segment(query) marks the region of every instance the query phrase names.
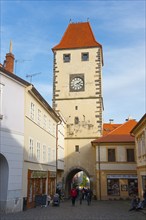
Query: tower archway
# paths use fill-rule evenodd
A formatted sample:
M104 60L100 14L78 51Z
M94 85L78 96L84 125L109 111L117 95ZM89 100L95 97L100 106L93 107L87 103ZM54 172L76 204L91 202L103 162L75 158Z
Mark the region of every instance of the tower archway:
M0 192L0 210L1 212L5 211L6 207L7 196L8 188L8 178L9 172L8 163L5 157L1 154L0 155L0 179L1 183Z
M64 186L65 194L67 198L70 196L70 192L72 185L72 180L75 175L80 172L83 171L89 179L91 189L92 189L92 185L90 181L90 175L87 170L86 170L82 167L76 166L78 167L74 167L70 168L70 169L66 174L64 177Z

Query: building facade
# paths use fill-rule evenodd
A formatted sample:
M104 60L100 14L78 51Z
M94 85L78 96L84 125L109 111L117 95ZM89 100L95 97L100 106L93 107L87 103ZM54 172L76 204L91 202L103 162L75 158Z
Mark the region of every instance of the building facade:
M17 77L14 77L11 73L4 69L5 68L0 67L0 211L5 212L13 212L20 211L22 208L23 199L22 196L22 186L23 164L23 160L24 138L24 119L25 87L29 85L22 80L17 80Z
M25 119L24 142L24 153L23 176L23 197L27 199L27 208L35 207L35 195L49 194L51 196L53 196L56 190L56 179L57 171L56 160L57 138L57 124L60 120L56 113L52 109L35 88L31 84L25 91Z
M94 152L91 146L91 141L101 136L102 126L102 112L103 108L102 89L102 70L103 60L102 47L95 39L92 31L89 22L83 23L70 23L66 31L59 44L53 48L54 60L54 72L53 95L53 109L56 111L60 111L66 121L65 144L65 171L63 181L67 192L69 191L70 181L75 174L80 171L84 171L90 179L92 186L93 184L95 175L94 170Z
M97 199L100 200L126 199L131 197L134 193L138 195L138 182L136 168L136 163L135 144L134 137L130 135L131 129L138 123L134 120L129 120L123 124L115 125L116 126L110 124L105 126L103 125L103 131L106 126L106 131L103 132L107 133L100 138L99 138L91 142L93 146L96 150L96 191Z
M143 198L143 194L146 189L146 113L140 120L137 124L132 130L131 133L132 134L135 136L136 151L137 169L138 181L139 189L138 187L139 192L139 196L142 200Z
M61 123L61 119L54 111L35 88L33 85L22 79L14 74L10 64L10 72L7 63L14 62L14 56L9 53L6 57L5 65L0 67L0 77L1 81L0 88L0 101L1 105L0 112L0 135L1 139L0 144L0 177L1 181L0 188L0 203L1 211L8 212L13 212L20 211L24 208L30 208L35 206L35 196L45 194L54 195L56 188L57 164L56 165L58 123ZM10 59L7 58L10 54Z

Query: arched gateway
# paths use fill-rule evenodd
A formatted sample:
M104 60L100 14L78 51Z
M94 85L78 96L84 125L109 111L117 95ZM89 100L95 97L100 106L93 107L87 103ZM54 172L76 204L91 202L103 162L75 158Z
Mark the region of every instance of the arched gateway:
M64 179L64 184L65 194L67 198L69 195L69 193L71 189L71 185L73 177L78 173L82 171L86 174L90 181L90 174L83 168L78 166L76 167L69 168L71 169L65 174ZM92 188L92 185L89 186Z
M5 157L1 154L0 155L0 212L4 212L6 208L7 197L8 187L8 180L9 170L8 163Z
M53 47L54 59L53 101L53 109L61 113L66 121L65 136L65 157L64 162L65 166L64 173L64 178L66 186L69 187L68 182L73 174L80 170L85 170L85 171L96 185L95 160L95 152L91 145L91 141L101 136L102 126L102 112L103 108L102 87L102 69L103 61L102 46L95 39L91 28L89 22L79 22L77 23L70 23L64 35L59 44Z

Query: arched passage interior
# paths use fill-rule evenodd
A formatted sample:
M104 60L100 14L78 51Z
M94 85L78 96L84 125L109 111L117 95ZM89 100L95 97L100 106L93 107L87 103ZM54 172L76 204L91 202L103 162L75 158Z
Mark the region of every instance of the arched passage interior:
M90 181L90 176L88 172L84 169L80 167L78 167L74 168L70 169L70 170L66 176L65 183L65 191L66 197L69 197L72 184L73 177L78 173L82 171L84 172L89 179Z

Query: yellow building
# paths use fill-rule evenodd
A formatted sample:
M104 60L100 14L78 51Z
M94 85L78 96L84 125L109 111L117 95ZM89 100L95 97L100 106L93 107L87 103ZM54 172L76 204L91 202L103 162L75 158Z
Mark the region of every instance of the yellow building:
M60 118L58 116L35 88L31 85L25 89L25 121L24 144L24 154L23 177L23 197L27 197L27 207L34 207L34 203L35 195L45 194L54 195L56 188L56 181L57 169L56 158L57 140L56 136L57 132L57 123L60 122Z
M143 196L144 189L145 191L146 189L146 113L140 120L137 124L132 130L131 133L134 134L135 138L136 147L136 151L137 167L138 182L139 188L139 196L142 200Z
M63 180L65 191L69 191L71 180L76 173L80 171L84 171L90 179L92 186L95 182L94 179L95 175L94 170L94 155L95 155L91 146L91 141L101 136L102 126L102 112L103 108L102 91L102 69L103 61L102 46L95 39L91 28L89 22L79 23L70 23L67 28L59 44L53 48L54 60L54 71L53 94L53 109L60 112L64 117L66 122L65 143L65 170Z
M134 137L130 135L130 132L137 123L135 120L129 120L122 124L111 124L104 126L103 124L103 128L105 135L91 142L93 146L96 150L96 191L97 199L99 200L118 199L122 198L123 199L130 198L134 194L138 194L138 185L136 169L135 144Z

